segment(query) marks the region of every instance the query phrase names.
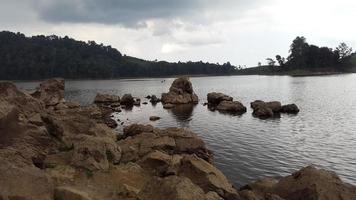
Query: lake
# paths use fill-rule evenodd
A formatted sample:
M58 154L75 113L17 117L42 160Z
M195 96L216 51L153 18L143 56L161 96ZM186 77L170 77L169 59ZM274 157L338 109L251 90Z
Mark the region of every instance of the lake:
M180 106L171 110L165 110L160 103L155 106L148 104L115 114L114 118L124 122L124 126L133 123L151 124L159 128L172 127L189 128L203 138L214 154L216 166L238 187L257 179L268 176L275 177L287 175L294 171L311 164L334 171L346 182L356 184L356 74L343 75L303 77L275 76L234 76L200 77L191 78L194 89L201 101L195 106ZM84 105L92 103L97 92L121 95L128 93L141 98L142 102L146 101L145 96L154 94L160 97L161 92L167 92L174 79L168 78L146 78L148 79L66 81L66 100L77 101ZM282 115L278 119L261 120L253 117L249 104L256 99L267 101L278 100L283 104L296 103L302 111L297 115ZM230 95L248 107L247 113L240 116L234 116L210 111L202 105L206 100L207 93L215 91ZM39 82L16 82L18 86L25 89L31 89L37 86ZM161 120L154 122L148 121L151 115L160 116ZM121 132L123 127L119 126L116 131Z

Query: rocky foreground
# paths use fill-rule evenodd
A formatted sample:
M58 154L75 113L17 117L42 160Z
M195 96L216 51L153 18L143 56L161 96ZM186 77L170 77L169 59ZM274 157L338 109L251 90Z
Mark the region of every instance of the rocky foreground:
M338 199L349 200L356 199L356 187L343 183L334 173L312 167L307 167L279 180L266 178L238 189L234 188L227 178L214 166L212 153L207 149L203 140L188 130L175 128L163 129L158 129L148 125L140 125L136 124L125 127L123 134L118 135L114 130L108 127L107 118L112 111L95 105L85 106L64 100L64 79L52 79L41 84L38 90L32 94L18 90L14 84L5 82L0 84L0 200L114 200L118 199L129 200L219 200L224 199L235 200L319 200ZM113 103L119 104L120 99L112 96L102 96L95 101L102 102L112 98ZM170 92L180 92L174 90Z

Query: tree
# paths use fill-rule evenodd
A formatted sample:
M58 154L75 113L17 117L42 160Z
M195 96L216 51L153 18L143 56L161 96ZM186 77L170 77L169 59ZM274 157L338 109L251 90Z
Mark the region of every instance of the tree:
M281 55L276 55L276 59L279 64L279 66L282 66L280 67L284 66L285 62L285 58L280 56Z
M341 60L346 58L347 57L351 56L353 52L353 50L350 46L349 48L348 45L346 43L342 42L342 44L341 42L337 48L336 46L336 51L338 51L339 55L339 59Z
M267 58L266 61L267 59L267 63L268 65L273 67L274 66L275 66L276 61L275 61L271 58Z

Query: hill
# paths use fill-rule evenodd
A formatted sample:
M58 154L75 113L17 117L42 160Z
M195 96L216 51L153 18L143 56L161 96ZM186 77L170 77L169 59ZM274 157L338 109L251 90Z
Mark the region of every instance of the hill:
M27 37L23 34L4 31L0 33L0 80L29 80L44 79L52 77L61 77L73 79L105 79L131 77L154 77L158 76L191 75L221 75L235 73L237 68L228 62L222 65L209 63L197 62L185 62L171 63L163 61L149 61L127 56L123 56L117 49L102 44L98 44L94 41L83 42L75 40L66 36L60 37L54 35L48 36L40 35L31 37Z

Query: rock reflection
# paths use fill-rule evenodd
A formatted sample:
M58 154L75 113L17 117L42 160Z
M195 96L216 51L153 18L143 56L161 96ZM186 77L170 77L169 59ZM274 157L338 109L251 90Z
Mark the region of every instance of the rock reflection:
M193 104L184 104L182 105L177 105L173 108L168 111L172 114L172 115L177 121L180 124L186 127L190 124L189 123L192 119L194 108L197 106Z

